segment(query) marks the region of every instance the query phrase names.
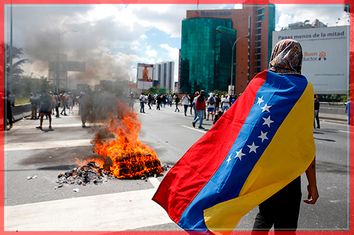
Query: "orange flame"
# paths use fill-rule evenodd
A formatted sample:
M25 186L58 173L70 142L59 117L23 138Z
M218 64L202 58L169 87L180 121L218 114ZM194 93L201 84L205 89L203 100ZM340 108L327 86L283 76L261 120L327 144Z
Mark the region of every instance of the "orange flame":
M116 139L104 139L101 134L97 134L93 142L94 144L93 151L100 156L88 159L83 163L93 161L103 168L110 171L113 176L117 178L136 178L148 175L163 173L163 169L155 151L150 147L140 141L138 137L141 125L136 114L131 112L128 112L123 115L121 120L117 119L117 118L109 120L106 127L108 133L113 133Z

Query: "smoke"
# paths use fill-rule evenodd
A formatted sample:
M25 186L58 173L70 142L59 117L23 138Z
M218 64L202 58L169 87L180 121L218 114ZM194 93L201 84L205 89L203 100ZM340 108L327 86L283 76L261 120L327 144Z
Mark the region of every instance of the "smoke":
M44 76L48 77L48 72L49 62L58 61L58 56L60 61L66 60L71 61L83 62L86 68L84 72L70 72L70 79L72 84L84 83L92 86L99 83L100 80L133 80L136 74L132 70L132 65L136 64L138 56L131 50L128 45L131 41L133 32L123 25L114 26L112 18L103 19L94 23L82 20L83 14L93 7L87 7L78 8L74 11L66 8L49 8L15 7L14 12L13 36L14 45L23 49L26 57L32 62L23 67L27 74L34 74L35 77ZM47 15L43 14L43 11L47 13ZM53 9L57 10L56 14Z

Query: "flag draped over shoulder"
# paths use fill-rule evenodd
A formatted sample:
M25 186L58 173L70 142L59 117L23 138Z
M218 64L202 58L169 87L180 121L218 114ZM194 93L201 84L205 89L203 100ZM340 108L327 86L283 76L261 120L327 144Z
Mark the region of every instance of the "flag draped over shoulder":
M313 89L304 76L295 74L289 75L278 74L270 71L263 71L255 76L247 87L245 91L232 106L203 137L195 143L165 176L153 198L159 204L165 209L172 220L185 230L192 231L219 231L233 230L244 215L252 209L281 189L304 172L314 159L315 151L313 136Z

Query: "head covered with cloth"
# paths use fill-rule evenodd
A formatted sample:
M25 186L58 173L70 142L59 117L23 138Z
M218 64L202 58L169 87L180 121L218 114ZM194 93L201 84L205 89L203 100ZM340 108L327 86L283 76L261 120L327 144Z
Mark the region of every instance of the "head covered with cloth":
M218 121L212 128L195 143L191 147L165 176L153 198L159 204L165 209L172 220L182 228L188 231L232 231L244 215L281 189L304 172L314 159L315 150L312 130L313 120L313 88L301 74L301 46L295 41L286 40L277 45L273 53L270 68L256 75L251 81L243 93L232 106ZM290 57L293 53L297 56L297 60Z

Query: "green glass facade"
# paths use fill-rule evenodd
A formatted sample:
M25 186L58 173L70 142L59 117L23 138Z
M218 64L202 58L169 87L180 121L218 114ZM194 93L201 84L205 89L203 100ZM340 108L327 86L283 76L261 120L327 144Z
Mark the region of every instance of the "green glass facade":
M227 91L227 88L230 82L232 49L233 44L236 39L236 31L232 28L232 19L202 18L191 18L182 21L182 35L180 61L180 92L185 93L193 93L202 89L207 92L211 92L215 90L220 90Z

